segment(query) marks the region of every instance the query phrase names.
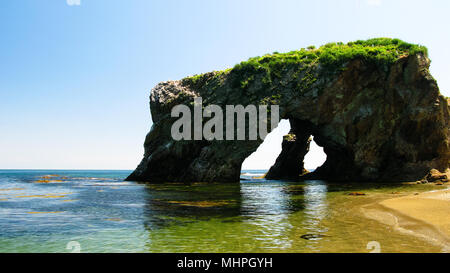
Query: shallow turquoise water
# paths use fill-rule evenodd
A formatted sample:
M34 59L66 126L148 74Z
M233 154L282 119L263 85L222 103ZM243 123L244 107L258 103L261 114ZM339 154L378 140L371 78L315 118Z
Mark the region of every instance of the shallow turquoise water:
M416 239L394 232L387 227L362 217L355 208L360 205L384 196L394 191L408 192L419 189L403 185L382 185L330 184L323 181L309 181L301 183L259 180L252 177L263 175L259 171L245 171L242 178L249 179L236 184L182 184L150 185L122 181L132 171L48 171L0 170L0 252L70 252L79 245L81 252L367 252L366 246L369 241L382 241L384 250L390 252L439 252L437 248ZM346 193L357 190L370 192L369 196L360 198L349 197Z

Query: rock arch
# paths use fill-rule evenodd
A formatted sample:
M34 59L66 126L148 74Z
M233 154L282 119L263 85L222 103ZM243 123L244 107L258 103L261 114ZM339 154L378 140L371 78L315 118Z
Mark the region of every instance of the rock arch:
M150 98L153 126L146 138L144 159L127 180L155 182L239 182L242 162L259 147L262 141L174 141L169 133L174 120L170 116L171 108L179 104L190 105L194 97L203 97L203 104L228 105L280 105L280 119L290 119L292 129L291 134L285 137L282 152L267 176L272 179L319 179L343 181L414 181L423 178L432 168L444 172L448 169L450 156L449 143L449 110L447 101L440 93L436 82L429 72L430 61L426 55L426 50L394 39L377 39L346 44L332 44L320 48L253 58L229 70L209 73L180 80L160 83L152 90ZM311 134L327 155L327 162L314 173L306 174L303 168L303 159L308 149Z

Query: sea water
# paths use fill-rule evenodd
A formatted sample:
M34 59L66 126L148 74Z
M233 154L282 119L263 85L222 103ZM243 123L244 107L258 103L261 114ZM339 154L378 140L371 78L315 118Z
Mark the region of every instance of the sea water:
M391 227L365 217L361 210L363 205L389 198L394 194L404 195L427 190L426 186L397 184L382 184L328 183L324 181L307 181L303 182L271 181L263 179L264 171L243 171L241 183L223 184L217 183L157 184L129 182L123 181L132 171L65 171L43 170L0 170L0 252L218 252L371 252L370 246L375 243L381 252L441 252L440 248L418 238L397 232ZM349 196L354 191L365 192L366 196Z

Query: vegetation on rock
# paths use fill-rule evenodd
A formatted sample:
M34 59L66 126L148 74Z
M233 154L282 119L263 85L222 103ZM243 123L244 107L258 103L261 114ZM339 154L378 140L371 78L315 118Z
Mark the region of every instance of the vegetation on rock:
M297 69L297 73L304 72L309 68L318 66L330 71L335 71L347 63L352 60L358 59L381 66L387 67L403 56L418 54L428 55L428 49L424 46L408 43L398 39L384 38L376 38L367 40L360 40L346 44L341 42L335 43L329 43L316 49L314 46L310 46L306 49L302 49L285 53L275 53L251 58L236 65L231 69L187 77L182 80L192 86L201 85L216 86L220 81L221 76L229 74L235 78L235 86L244 89L255 79L255 75L263 74L263 84L271 84L274 79L281 78L284 72L293 67ZM312 84L316 80L312 74L306 72L301 79L301 84L306 87Z

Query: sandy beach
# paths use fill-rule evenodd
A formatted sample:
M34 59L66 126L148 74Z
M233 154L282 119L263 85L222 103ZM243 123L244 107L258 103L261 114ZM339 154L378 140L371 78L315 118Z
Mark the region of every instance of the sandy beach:
M446 189L414 194L397 198L388 199L375 204L365 206L363 210L366 216L391 226L398 231L419 237L442 247L442 252L450 253L450 189Z

